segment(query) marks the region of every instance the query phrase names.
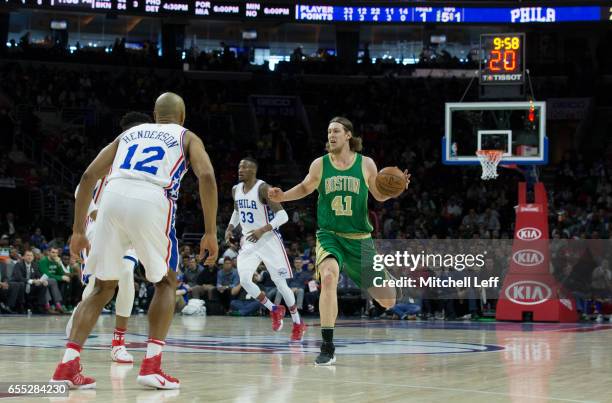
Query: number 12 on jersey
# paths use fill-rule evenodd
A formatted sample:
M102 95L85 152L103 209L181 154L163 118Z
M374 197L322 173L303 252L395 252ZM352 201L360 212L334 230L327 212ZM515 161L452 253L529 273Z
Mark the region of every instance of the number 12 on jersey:
M121 169L133 169L139 171L146 172L153 175L157 175L158 167L150 165L152 164L150 163L162 160L165 154L165 150L161 147L157 146L147 147L142 150L143 155L151 154L148 157L136 162L136 164L132 167L131 163L139 144L134 144L128 148L127 154L122 164L119 168Z
M352 210L351 206L352 200L352 196L344 196L337 195L339 196L334 197L332 201L331 206L334 211L336 216L352 216Z

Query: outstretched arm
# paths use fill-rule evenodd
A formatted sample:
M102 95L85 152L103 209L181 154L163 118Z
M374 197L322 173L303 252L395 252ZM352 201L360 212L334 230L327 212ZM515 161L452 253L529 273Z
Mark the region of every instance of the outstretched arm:
M380 202L383 202L392 198L392 197L384 195L379 191L376 185L376 178L378 174L378 170L375 163L372 158L368 157L364 157L363 160L364 167L364 172L365 178L369 188L370 192L375 199ZM406 178L406 190L410 182L410 175L405 169L404 174Z
M277 229L282 225L288 222L289 218L286 212L283 208L281 204L270 200L268 194L270 187L266 182L259 187L259 197L260 201L268 206L275 214L274 218L267 224L257 229L246 234L247 238L250 242L256 242L267 232Z
M201 241L200 250L200 260L204 257L205 249L209 254L205 264L209 265L215 263L218 252L216 219L217 213L218 199L217 188L214 171L212 164L201 139L192 132L186 132L185 144L186 152L189 157L189 161L197 178L198 178L200 199L204 216L205 232L204 236Z
M322 159L320 156L311 163L308 174L302 182L284 193L280 188L270 188L268 191L268 200L270 201L279 203L289 201L299 200L311 194L319 185L322 174Z

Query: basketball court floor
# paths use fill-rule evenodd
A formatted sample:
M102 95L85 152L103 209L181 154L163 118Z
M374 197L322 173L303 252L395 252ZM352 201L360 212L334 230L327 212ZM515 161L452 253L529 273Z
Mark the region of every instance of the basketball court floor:
M66 398L32 398L0 396L3 401L104 402L326 402L612 402L612 324L553 324L340 320L336 331L337 363L335 367L315 367L312 363L318 351L320 329L312 319L303 344L289 344L290 320L285 320L285 329L273 335L268 318L202 317L175 317L164 354L164 369L181 380L182 386L179 391L147 390L136 383L139 363L144 353L147 330L146 315L131 318L126 340L137 361L134 366L110 363L109 348L114 321L113 316L102 316L82 355L84 373L97 378L97 389L93 391L74 391ZM0 382L46 382L64 351L66 316L0 317Z

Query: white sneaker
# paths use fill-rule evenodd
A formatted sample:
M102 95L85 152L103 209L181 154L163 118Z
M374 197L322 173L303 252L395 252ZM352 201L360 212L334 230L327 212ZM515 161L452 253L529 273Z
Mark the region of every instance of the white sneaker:
M66 337L69 338L70 336L71 331L75 314L80 303L73 309L73 310L68 322L67 321L65 332L66 330Z
M112 347L111 352L111 357L112 361L119 363L132 364L134 361L133 356L129 353L124 345L118 345Z
M602 314L598 314L595 320L595 322L600 323L604 322L603 321L603 316Z

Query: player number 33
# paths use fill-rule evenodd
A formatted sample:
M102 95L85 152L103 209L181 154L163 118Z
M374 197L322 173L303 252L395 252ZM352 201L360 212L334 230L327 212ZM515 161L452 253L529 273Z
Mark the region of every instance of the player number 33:
M245 222L252 223L254 222L254 217L252 212L246 212L246 213L242 211L241 214L241 219L242 223L247 223Z

